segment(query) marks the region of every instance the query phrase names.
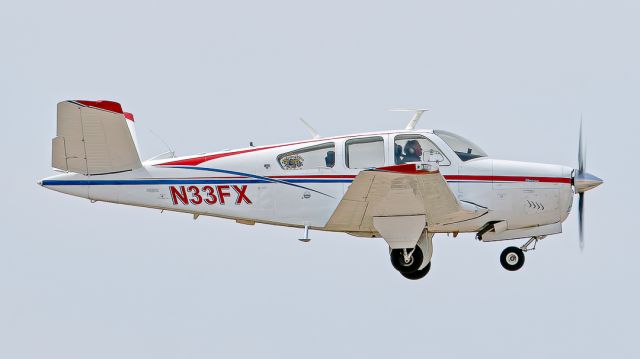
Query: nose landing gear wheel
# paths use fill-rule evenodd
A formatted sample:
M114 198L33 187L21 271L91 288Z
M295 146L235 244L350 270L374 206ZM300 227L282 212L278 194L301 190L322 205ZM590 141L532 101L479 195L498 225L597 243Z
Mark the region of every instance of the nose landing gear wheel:
M396 270L403 274L407 273L411 273L417 271L422 264L423 258L423 254L421 249L417 246L413 249L393 249L390 255L392 264Z
M524 264L525 259L524 252L520 248L516 247L508 247L500 254L500 262L503 267L507 270L512 271L516 271L520 269Z
M429 262L424 268L410 273L402 273L401 271L401 275L408 279L412 280L416 280L424 278L429 272L431 266L431 262Z

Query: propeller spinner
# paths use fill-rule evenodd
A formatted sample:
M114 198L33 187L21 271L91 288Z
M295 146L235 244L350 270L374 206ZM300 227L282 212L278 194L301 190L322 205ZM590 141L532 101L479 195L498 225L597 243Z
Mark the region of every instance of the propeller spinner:
M579 240L581 251L584 247L584 214L585 192L602 184L604 181L596 176L586 172L586 149L584 145L582 133L582 120L580 125L579 140L578 163L578 169L574 171L573 182L574 190L579 196L578 207L579 229Z

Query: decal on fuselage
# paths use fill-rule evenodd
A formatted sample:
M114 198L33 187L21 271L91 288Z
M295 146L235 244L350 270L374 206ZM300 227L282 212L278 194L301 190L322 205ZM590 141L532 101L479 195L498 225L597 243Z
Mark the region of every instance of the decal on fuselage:
M283 168L288 170L297 169L301 168L303 166L304 158L299 154L293 154L284 157L280 159L280 162Z
M209 185L201 186L190 185L188 186L169 186L169 190L171 195L172 201L174 205L199 205L203 204L210 205L224 205L232 202L237 205L246 204L253 204L246 193L248 185L217 185L213 186Z

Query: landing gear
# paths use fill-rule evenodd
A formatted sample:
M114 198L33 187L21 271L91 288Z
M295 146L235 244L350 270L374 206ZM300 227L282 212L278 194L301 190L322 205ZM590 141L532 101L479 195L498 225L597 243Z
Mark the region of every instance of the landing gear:
M393 249L390 254L391 262L395 269L399 271L402 275L415 272L422 266L424 256L422 251L418 245L412 249Z
M516 271L520 269L523 265L525 260L524 251L517 247L508 247L500 254L500 262L503 267L507 270L512 271Z
M433 234L423 230L418 240L413 248L392 248L391 242L389 250L391 262L394 268L404 277L411 280L415 280L423 278L429 273L431 265L431 261L433 250L432 242ZM405 241L402 245L411 245L409 241Z
M500 262L502 266L506 269L510 271L516 271L520 269L524 264L525 259L524 252L535 250L538 241L546 237L547 236L534 236L529 239L523 246L519 247L508 247L501 253L500 258ZM531 248L531 243L533 245Z
M431 263L429 262L425 267L416 271L409 273L402 273L401 271L401 275L408 279L412 280L416 280L424 278L429 272L430 271Z

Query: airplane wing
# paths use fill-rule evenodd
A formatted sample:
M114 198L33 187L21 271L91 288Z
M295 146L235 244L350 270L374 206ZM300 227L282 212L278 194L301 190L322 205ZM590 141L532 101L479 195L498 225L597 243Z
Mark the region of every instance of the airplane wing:
M57 109L57 136L52 141L52 167L63 170L88 175L104 174L130 170L140 167L141 163L132 132L132 115L124 113L120 104L108 101L66 101L58 103Z
M404 164L361 171L350 186L326 225L324 229L348 232L378 232L389 244L392 248L412 248L418 240L423 230L428 226L441 225L477 217L487 212L485 208L457 200L444 178L438 170L429 170L426 164Z

